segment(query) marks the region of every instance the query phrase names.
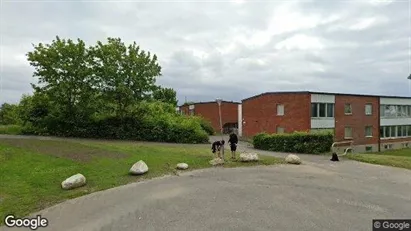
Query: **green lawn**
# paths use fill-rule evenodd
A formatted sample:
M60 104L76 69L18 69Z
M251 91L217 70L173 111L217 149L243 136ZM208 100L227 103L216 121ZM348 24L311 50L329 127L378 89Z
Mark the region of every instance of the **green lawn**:
M0 134L4 134L15 135L21 134L22 128L20 125L0 125Z
M24 216L67 199L145 179L176 173L175 167L177 163L184 162L188 164L190 169L197 169L210 167L209 162L212 158L210 147L206 145L192 145L113 141L65 140L7 139L0 139L0 210L1 224L5 215L11 213L19 216ZM68 177L77 173L82 173L87 178L87 186L68 191L61 189L61 182ZM261 161L257 163L226 162L225 167L247 166L260 164L265 165L284 163L280 158L261 156ZM145 161L149 167L149 172L141 176L132 176L127 173L131 165L140 160Z
M382 165L411 169L411 149L401 149L397 150L394 150L386 151L378 153L360 154L349 154L346 156L350 159L368 163Z

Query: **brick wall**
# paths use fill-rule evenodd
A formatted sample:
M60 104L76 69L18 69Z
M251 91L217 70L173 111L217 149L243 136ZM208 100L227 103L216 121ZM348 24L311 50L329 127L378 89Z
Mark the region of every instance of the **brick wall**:
M281 94L278 93L274 94L266 94L242 101L243 117L243 136L250 137L261 132L276 133L277 126L284 128L284 132L289 133L295 131L308 131L310 128L310 103L311 101L310 94L306 93L287 93ZM277 116L277 104L284 104L284 116Z
M345 127L348 126L352 128L352 135L353 145L377 144L379 137L379 97L352 96L340 95L335 95L335 140L340 141L351 140L349 139L345 139ZM372 104L372 115L365 115L365 105L369 103ZM365 137L365 126L372 126L372 137ZM344 110L347 103L351 104L352 110L352 115L346 115Z
M211 122L212 125L216 132L219 132L220 130L219 111L217 102L212 102L208 103L195 103L194 113L196 116L200 116ZM238 123L238 104L231 102L222 102L221 106L221 110L222 124L231 123ZM189 115L189 105L185 105L180 107L180 109L184 114Z

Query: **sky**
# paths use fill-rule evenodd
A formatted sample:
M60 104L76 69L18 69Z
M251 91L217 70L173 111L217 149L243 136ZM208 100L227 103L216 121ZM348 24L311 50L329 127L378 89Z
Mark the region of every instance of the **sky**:
M186 101L210 101L220 98L230 101L237 101L263 92L280 91L315 91L407 96L411 96L410 83L407 79L411 72L411 0L373 0L337 1L333 0L275 1L249 1L245 0L223 1L154 1L37 1L1 0L0 25L0 103L17 103L22 95L32 93L31 83L37 81L32 76L33 71L24 55L33 49L31 44L50 43L57 35L63 38L81 38L89 45L93 45L98 41L105 41L107 37L118 37L127 43L137 42L143 50L156 54L162 67L162 75L158 79L157 84L175 89L180 103Z

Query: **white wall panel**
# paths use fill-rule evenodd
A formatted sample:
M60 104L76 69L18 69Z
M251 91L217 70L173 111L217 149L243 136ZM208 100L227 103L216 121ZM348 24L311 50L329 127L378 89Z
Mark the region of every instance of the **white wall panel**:
M335 123L335 119L333 118L322 118L320 119L316 118L312 118L311 121L311 127L312 129L319 128L334 128Z
M314 103L335 103L335 95L316 94L311 94L311 102Z
M411 99L399 98L386 98L381 97L380 100L380 104L383 105L383 104L390 105L411 105Z

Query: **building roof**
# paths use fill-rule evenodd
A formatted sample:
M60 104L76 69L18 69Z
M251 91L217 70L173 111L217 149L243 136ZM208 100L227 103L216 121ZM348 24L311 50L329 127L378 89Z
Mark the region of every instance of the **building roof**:
M343 93L324 92L306 91L277 91L275 92L267 92L256 95L242 100L242 101L246 101L252 99L260 97L264 95L281 94L315 94L334 95L354 96L363 97L371 97L390 98L396 98L411 99L411 97L401 96L380 95L371 95L363 94Z
M186 105L191 105L203 104L207 104L216 103L216 101L207 101L205 102L193 102ZM224 100L221 102L226 103L237 104L241 104L241 102L229 101L224 101ZM180 107L185 105L186 104L183 104L178 107Z

